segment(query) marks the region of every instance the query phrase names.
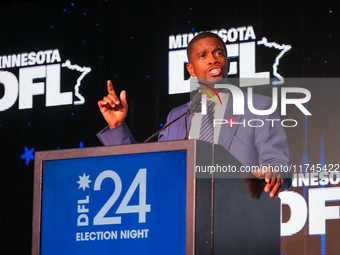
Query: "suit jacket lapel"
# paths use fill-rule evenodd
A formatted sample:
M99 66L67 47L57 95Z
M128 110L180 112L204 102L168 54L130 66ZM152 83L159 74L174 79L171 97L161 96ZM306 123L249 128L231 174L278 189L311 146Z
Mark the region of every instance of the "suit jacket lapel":
M230 125L230 121L240 122L242 120L243 116L244 115L233 115L233 98L231 93L228 99L227 105L224 117L224 119L228 121L228 123L222 125L219 138L219 144L223 146L224 146L225 149L229 150L233 138L239 126L239 124Z

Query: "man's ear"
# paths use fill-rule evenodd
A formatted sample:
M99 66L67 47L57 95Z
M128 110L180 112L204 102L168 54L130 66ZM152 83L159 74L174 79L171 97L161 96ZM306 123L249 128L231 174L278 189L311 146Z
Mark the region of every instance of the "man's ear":
M186 65L187 69L187 70L191 76L192 77L196 77L196 75L194 71L193 67L191 63L189 63Z

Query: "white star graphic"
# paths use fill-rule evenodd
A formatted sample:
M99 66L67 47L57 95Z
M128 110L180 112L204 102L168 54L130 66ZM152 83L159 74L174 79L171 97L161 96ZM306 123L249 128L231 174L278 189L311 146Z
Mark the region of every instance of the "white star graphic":
M86 176L84 172L83 176L79 176L79 181L77 182L79 185L79 189L82 188L83 188L83 191L85 191L85 188L90 188L89 185L89 183L93 182L89 180L90 175Z

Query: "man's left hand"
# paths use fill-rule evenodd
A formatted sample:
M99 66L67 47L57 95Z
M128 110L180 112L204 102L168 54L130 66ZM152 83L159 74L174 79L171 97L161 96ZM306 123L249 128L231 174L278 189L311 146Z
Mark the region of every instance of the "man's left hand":
M264 180L266 184L264 188L265 193L270 191L270 197L277 198L279 194L280 191L282 190L283 180L281 177L280 173L274 171L269 167L264 167L262 168L252 172L257 178Z

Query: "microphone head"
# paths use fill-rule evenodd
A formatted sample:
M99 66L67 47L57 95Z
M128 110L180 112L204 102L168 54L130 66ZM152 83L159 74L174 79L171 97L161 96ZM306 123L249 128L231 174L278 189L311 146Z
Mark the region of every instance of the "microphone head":
M198 92L193 96L193 97L190 104L189 109L190 109L190 113L196 113L201 112L201 106L202 94Z

